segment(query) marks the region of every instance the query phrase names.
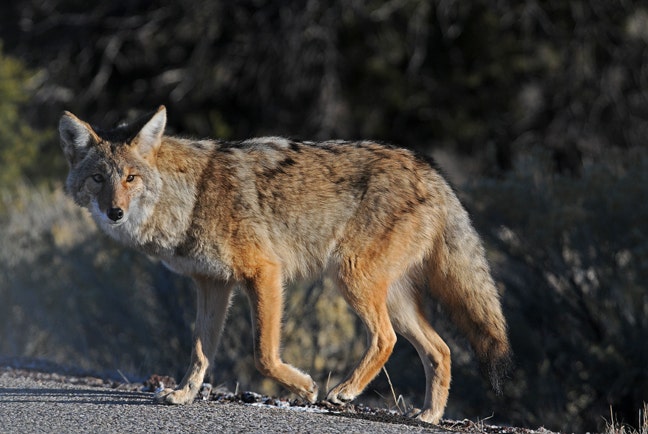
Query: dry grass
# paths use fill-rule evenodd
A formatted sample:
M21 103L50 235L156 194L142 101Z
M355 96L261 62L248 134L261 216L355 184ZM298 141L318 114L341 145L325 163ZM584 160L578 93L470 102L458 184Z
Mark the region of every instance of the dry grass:
M605 434L648 434L648 403L644 403L643 408L638 411L638 429L622 423L618 422L615 418L612 408L610 406L610 421L606 421L606 425Z
M396 395L395 389L393 385L387 370L383 365L382 369L387 379L395 406L400 414L404 415L408 413L408 409L404 399L402 395Z

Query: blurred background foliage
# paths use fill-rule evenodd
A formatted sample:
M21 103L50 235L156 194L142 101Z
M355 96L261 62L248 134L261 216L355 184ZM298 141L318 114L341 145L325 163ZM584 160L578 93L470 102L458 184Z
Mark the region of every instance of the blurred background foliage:
M51 131L34 129L24 117L21 109L28 104L30 96L34 90L38 75L27 69L23 62L15 58L4 54L2 42L0 41L0 168L0 186L10 186L25 176L30 177L39 176L35 172L39 153L52 143L54 137ZM54 172L50 170L50 174Z
M134 379L156 372L180 377L188 361L194 298L190 282L165 270L158 262L118 246L99 233L85 212L76 208L60 191L66 168L54 128L63 109L106 127L165 103L169 110L169 132L192 136L237 139L268 134L307 138L372 138L406 146L435 157L460 193L483 237L501 289L517 363L503 397L494 397L480 377L467 347L434 304L428 309L432 321L452 345L454 378L447 417L488 418L512 424L577 432L600 429L611 406L618 419L634 424L643 402L648 401L648 153L648 7L641 2L590 0L461 1L453 0L329 1L110 1L92 5L74 0L19 0L0 4L0 300L0 356L35 357L98 372L122 372ZM313 373L322 388L339 380L360 356L365 343L362 329L326 278L295 285L287 290L284 353L287 360ZM247 303L236 297L211 381L269 393L284 393L254 371ZM387 368L396 389L410 405L423 401L422 368L412 347L400 342ZM363 396L391 406L389 387L382 374Z

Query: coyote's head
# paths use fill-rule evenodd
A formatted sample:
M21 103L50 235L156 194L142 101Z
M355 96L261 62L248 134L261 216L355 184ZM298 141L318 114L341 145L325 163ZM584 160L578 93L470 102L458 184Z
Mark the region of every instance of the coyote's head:
M64 113L59 122L59 130L62 147L70 168L65 187L66 192L80 205L89 209L98 224L108 231L133 229L146 219L151 212L161 186L161 178L156 166L156 160L166 122L166 110L162 105L156 112L130 125L121 125L113 130L105 131L95 128L68 112Z

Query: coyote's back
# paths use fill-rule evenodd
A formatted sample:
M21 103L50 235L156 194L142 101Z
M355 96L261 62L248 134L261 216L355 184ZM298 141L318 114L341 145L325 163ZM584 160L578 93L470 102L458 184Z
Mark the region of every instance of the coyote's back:
M490 374L495 389L509 352L505 321L480 241L458 199L447 183L427 160L410 151L371 142L302 142L272 137L234 143L186 140L163 135L167 112L162 108L132 125L104 132L67 113L62 116L59 128L63 148L70 166L66 189L79 205L88 208L100 227L116 239L162 259L173 270L193 277L198 289L198 308L191 367L177 390L165 390L157 398L166 403L188 403L194 398L216 349L233 286L244 288L253 312L255 335L255 360L260 371L307 400L316 401L318 388L309 376L280 360L280 341L283 283L291 278L329 268L335 270L340 292L363 321L369 334L369 346L363 358L347 378L328 393L327 400L340 404L354 399L377 374L391 354L398 332L412 343L423 361L427 384L425 403L418 417L436 423L444 411L450 383L450 355L448 347L424 318L421 307L424 287L442 303L465 334Z

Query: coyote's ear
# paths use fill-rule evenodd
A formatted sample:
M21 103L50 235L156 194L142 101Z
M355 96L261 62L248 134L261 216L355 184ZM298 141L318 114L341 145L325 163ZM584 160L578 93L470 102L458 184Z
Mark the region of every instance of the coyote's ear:
M90 125L79 119L71 113L66 111L62 116L59 122L59 132L61 141L61 145L70 167L74 167L77 163L83 159L91 145L99 141L98 137Z
M135 138L132 143L142 157L150 161L154 161L162 139L166 123L166 110L164 106L160 106L158 109L148 122L144 125Z

